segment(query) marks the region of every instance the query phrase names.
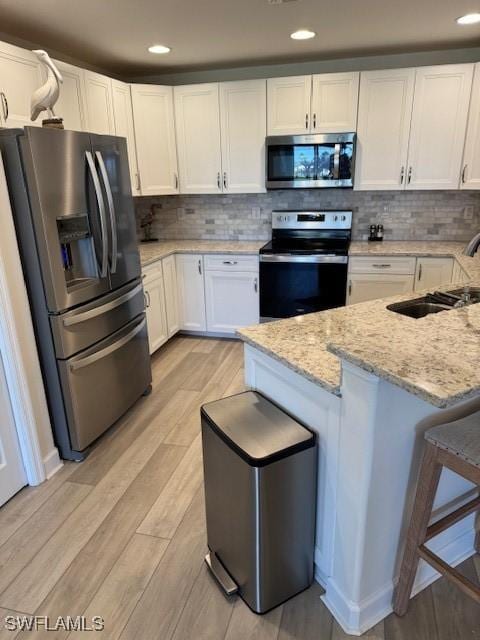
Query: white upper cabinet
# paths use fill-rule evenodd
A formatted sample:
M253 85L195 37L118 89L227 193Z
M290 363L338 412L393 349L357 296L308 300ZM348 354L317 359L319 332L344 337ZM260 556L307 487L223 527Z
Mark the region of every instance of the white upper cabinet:
M266 80L252 80L254 81L228 82L220 84L221 145L222 151L222 183L223 191L229 193L255 193L265 191L265 147L266 125Z
M459 183L473 73L473 64L460 64L417 68L416 73L414 100L408 160L406 189L458 189Z
M476 63L475 67L467 130L464 154L461 175L461 183L460 185L462 189L480 189L480 63Z
M173 106L173 88L166 86L135 84L131 86L135 131L138 167L140 175L141 195L165 195L178 193L179 188L178 179L177 160Z
M267 129L268 135L287 135L304 134L310 132L310 112L312 77L308 76L298 76L267 79Z
M217 193L222 192L222 180L220 130L219 97L218 83L208 83L195 85L179 86L174 88L175 117L178 157L181 189L181 193Z
M77 131L84 131L87 129L86 122L86 112L84 70L61 61L55 60L55 64L62 75L63 82L60 87L60 92L58 100L54 108L56 115L63 118L63 124L65 129ZM47 73L44 71L45 79Z
M32 52L1 42L0 47L0 125L8 127L41 126L42 119L47 118L46 113L41 113L35 122L31 122L31 98L34 91L44 83L40 62Z
M112 79L97 73L85 70L86 103L87 107L87 119L88 131L99 134L111 135L115 135L115 126L113 110L112 85Z
M364 190L392 190L404 188L405 180L415 78L415 69L391 70L362 72L360 83L355 180L355 189Z
M132 105L130 90L130 85L116 80L112 80L112 93L115 128L115 135L126 138L132 189L132 195L140 195L138 170L137 163L133 118Z
M312 93L311 106L310 129L311 133L318 133L355 132L357 128L357 118L359 83L359 72L350 72L348 73L336 73L312 75Z

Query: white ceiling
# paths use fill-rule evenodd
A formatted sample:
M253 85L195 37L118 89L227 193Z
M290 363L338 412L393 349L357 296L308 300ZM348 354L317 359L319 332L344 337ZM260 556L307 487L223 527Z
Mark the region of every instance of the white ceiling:
M476 46L480 43L480 26L459 27L454 19L465 13L480 9L480 0L299 0L279 5L271 5L265 0L0 0L0 30L13 38L20 38L39 46L121 75L159 74L191 70L352 56ZM289 33L300 28L308 28L317 32L317 37L309 41L294 41L289 38ZM165 56L154 56L145 50L153 43L167 44L173 51Z

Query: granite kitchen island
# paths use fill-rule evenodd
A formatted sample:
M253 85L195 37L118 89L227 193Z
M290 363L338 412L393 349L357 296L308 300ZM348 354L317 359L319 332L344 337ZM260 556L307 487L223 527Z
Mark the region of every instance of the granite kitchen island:
M316 578L325 588L324 602L347 633L359 635L392 612L391 603L422 451L424 431L431 426L467 415L480 409L480 303L415 319L386 310L387 303L419 297L411 293L393 298L373 301L243 329L238 333L245 343L245 373L247 385L265 394L318 433L319 447L316 550L315 559ZM391 242L377 249L362 243L352 245L351 254L358 255L372 251L400 255L441 255L454 257L468 277L470 286L480 286L480 259L462 256L459 245L401 243ZM470 516L430 542L431 548L449 563L457 564L473 554L474 522ZM435 518L471 497L473 485L444 469L435 506ZM439 575L422 562L417 576L415 591L423 589ZM454 282L443 289L456 288Z

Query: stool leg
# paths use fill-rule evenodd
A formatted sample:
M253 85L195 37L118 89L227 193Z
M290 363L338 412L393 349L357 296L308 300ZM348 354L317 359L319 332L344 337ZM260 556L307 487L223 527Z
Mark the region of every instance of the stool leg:
M396 614L401 616L406 613L419 561L418 548L425 540L426 532L431 516L434 500L440 477L442 466L437 460L437 449L433 444L426 443L417 486L415 500L407 535L406 545L402 560L398 584L395 590L393 600L393 608Z

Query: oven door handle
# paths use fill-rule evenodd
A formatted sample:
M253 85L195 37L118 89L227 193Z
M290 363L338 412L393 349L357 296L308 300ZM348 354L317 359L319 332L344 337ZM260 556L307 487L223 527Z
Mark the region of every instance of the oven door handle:
M330 255L305 255L275 254L273 255L260 255L260 262L281 263L305 263L328 264L348 264L348 256Z

